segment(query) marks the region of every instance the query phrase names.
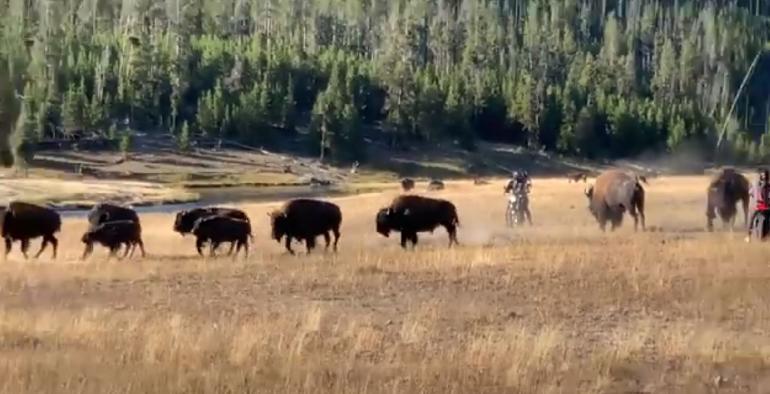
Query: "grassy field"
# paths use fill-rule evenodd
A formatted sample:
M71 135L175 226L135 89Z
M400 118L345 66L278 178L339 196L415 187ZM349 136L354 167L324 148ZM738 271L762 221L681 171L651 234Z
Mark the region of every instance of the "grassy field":
M103 249L86 263L77 260L83 249L78 239L86 226L83 219L65 221L59 261L22 262L16 253L0 266L0 393L412 393L487 393L764 392L770 385L770 273L767 244L743 244L743 231L704 233L706 177L655 178L647 188L648 233L634 233L628 220L619 232L602 234L588 213L582 185L536 178L532 205L535 227L511 230L503 228L504 200L501 182L483 186L451 182L446 191L434 194L451 199L459 208L461 247L448 251L445 231L423 236L416 252L401 252L396 238L385 239L374 232L374 213L396 194L392 192L334 199L344 210L340 253L291 257L269 237L267 212L280 204L243 205L251 215L257 240L249 260L196 259L192 240L172 233L173 215L151 214L142 216L148 259L109 262Z

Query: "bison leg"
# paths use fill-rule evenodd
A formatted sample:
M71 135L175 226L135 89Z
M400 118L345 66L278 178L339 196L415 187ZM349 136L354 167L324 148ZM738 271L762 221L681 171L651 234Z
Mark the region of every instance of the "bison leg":
M234 254L232 257L233 261L235 261L242 248L242 241L243 240L239 239L236 241L232 242L232 246L233 244L235 247Z
M119 249L121 245L125 245L125 249L123 254L122 259L124 259L127 257L133 257L133 243L129 242L128 242L119 245ZM130 256L129 254L130 252Z
M244 238L240 239L236 242L237 246L235 252L235 256L234 254L233 259L234 261L237 257L242 248L244 251L244 257L248 259L248 249L249 251L248 243L248 239Z
M5 256L7 259L7 255L11 252L12 248L12 240L9 238L5 238L5 248L6 246Z
M117 254L120 250L121 244L116 244L118 245L113 245L109 247L109 257L113 257L117 255Z
M90 243L86 244L83 255L82 254L81 260L84 260L90 256L90 255L93 251L93 243Z
M205 240L201 238L198 238L196 241L196 247L197 251L202 258L204 256L203 251L202 249L205 243Z
M292 237L287 235L286 237L285 246L286 250L292 255L296 254L295 253L292 248L291 245L292 241Z
M138 245L139 246L142 257L143 258L147 257L146 256L144 245L142 240L141 238L136 241L136 245Z
M308 237L305 239L306 247L306 253L309 254L310 254L313 249L315 248L316 244L316 242L315 237L310 236L312 237Z
M406 249L407 245L407 243L410 239L409 233L403 232L401 234L401 247L404 249Z
M232 255L235 249L237 242L231 242L230 244L230 248L227 255L229 256ZM236 253L237 255L237 250Z
M38 258L43 252L49 243L52 247L52 259L56 259L58 250L58 239L51 234L44 236L40 251L37 253L36 258Z
M638 230L639 218L636 212L633 208L629 210L629 214L634 220L634 231L636 231Z
M459 245L459 243L457 239L457 230L455 226L453 225L449 225L445 227L447 231L449 236L449 247L452 247L454 243L455 244Z
M23 255L25 259L28 259L28 251L30 247L30 240L28 239L22 239L21 242L21 250Z
M58 241L56 239L53 235L46 235L43 237L43 241L41 247L41 248L37 254L36 254L35 258L37 258L41 255L48 245L50 243L52 246L53 252L53 256L54 260L56 257L56 253L58 245Z
M42 241L40 250L39 250L35 256L35 259L39 258L39 257L47 247L49 242L47 237L45 236L44 236Z
M418 242L418 237L417 232L413 232L411 235L410 239L412 243L412 249L413 251L416 247Z
M340 232L338 228L334 228L333 230L334 238L333 251L336 253L338 249L338 244L340 237Z
M210 257L216 257L216 251L220 245L221 243L217 241L212 241L210 245Z
M323 234L323 235L325 242L325 251L329 252L328 251L328 250L331 244L331 237L328 231Z

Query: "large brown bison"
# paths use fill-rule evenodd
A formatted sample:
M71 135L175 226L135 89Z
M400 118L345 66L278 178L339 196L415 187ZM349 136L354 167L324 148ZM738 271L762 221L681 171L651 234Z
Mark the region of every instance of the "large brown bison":
M736 203L740 201L743 209L744 219L744 224L747 224L751 182L741 174L732 169L724 169L712 179L707 190L707 205L706 209L707 227L709 231L713 231L713 222L717 215L721 218L724 226L728 225L733 226L737 215Z
M407 242L411 242L413 249L418 242L417 232L432 232L439 226L443 226L448 234L450 247L454 244L458 244L456 231L459 225L459 221L456 207L450 201L413 195L404 195L394 199L388 207L379 210L376 217L376 231L387 238L391 231L401 232L401 248L407 248Z
M82 258L84 260L92 253L94 243L98 243L106 247L110 250L110 256L117 254L122 244L126 246L123 258L129 255L129 250L132 257L137 246L139 246L143 257L145 257L145 252L143 242L141 238L141 228L138 222L131 220L119 220L106 222L93 226L82 236L81 240L85 245L85 249Z
M329 202L311 199L299 199L288 201L281 209L268 213L271 219L272 238L280 243L283 237L286 237L285 246L289 253L295 254L290 245L293 239L305 241L307 254L315 248L315 240L320 235L324 236L327 251L331 243L330 232L334 235L333 249L336 253L340 234L340 228L342 220L342 214L340 208L335 204Z
M131 221L140 225L140 221L137 212L131 208L109 203L100 203L96 205L89 211L88 216L89 227L93 228L103 223L115 221Z
M38 258L50 243L52 246L54 259L56 258L58 246L58 241L54 234L59 232L61 228L61 219L59 214L52 209L37 205L16 201L18 202L11 202L2 215L2 236L5 240L6 252L6 257L11 251L13 242L17 240L21 242L21 251L25 258L27 258L27 252L29 248L31 239L43 237L41 248L34 258Z
M598 222L601 229L605 230L607 222L611 222L611 229L613 230L622 224L623 216L626 211L634 218L634 228L637 229L640 219L643 231L645 227L645 218L644 207L645 193L640 179L620 170L609 170L598 176L594 185L589 187L585 193L589 201L589 210Z

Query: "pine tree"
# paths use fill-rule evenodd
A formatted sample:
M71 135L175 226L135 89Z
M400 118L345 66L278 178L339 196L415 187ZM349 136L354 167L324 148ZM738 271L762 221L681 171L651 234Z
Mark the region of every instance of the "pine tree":
M74 131L84 129L88 123L86 120L87 116L87 103L82 82L76 86L75 84L71 85L67 91L64 99L62 115L65 132L70 133Z
M11 139L13 149L14 161L15 167L26 170L34 158L37 141L37 122L35 113L30 106L29 102L25 101L22 105L22 109L17 122L13 133Z
M417 124L420 134L428 141L440 136L445 127L444 123L445 119L444 101L440 89L432 76L428 73L424 73L420 80L418 101Z
M282 102L281 109L281 123L284 129L289 132L293 132L295 131L297 116L296 102L294 92L295 88L293 80L290 76L286 89L286 93Z
M468 106L461 86L455 82L450 86L446 101L445 111L447 120L446 125L447 130L445 133L451 136L457 140L463 148L470 149L474 149L475 143L470 128L469 120L470 114L468 110Z
M190 129L188 124L185 120L182 124L180 132L177 141L177 146L180 151L187 151L190 149L191 141Z
M132 133L127 131L122 134L120 139L119 148L120 152L123 154L124 160L128 158L133 142L133 137Z
M673 98L677 90L676 64L677 60L677 56L671 39L666 39L659 60L657 69L653 78L653 87L657 98L665 103L673 102Z
M197 126L200 131L210 137L219 137L225 123L225 119L226 107L223 98L221 85L218 84L215 89L204 94L199 101L198 106L198 113L196 117Z
M600 139L596 132L598 126L597 123L595 108L588 106L581 109L578 115L574 130L575 148L578 153L588 158L595 158L600 156L601 152Z
M667 141L667 146L670 151L676 151L679 146L687 139L687 130L685 122L680 116L675 117L677 118L672 119L671 123L669 127L669 133Z

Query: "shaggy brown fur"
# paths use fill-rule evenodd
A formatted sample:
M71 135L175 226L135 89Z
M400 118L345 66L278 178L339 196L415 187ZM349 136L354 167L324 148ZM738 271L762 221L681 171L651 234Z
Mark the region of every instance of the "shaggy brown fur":
M744 220L744 224L747 224L750 193L750 182L746 177L732 169L724 169L712 179L707 190L707 205L706 209L707 227L709 231L713 231L713 221L719 215L725 227L729 224L731 228L734 224L737 211L736 204L740 201L743 208Z
M626 211L634 218L634 228L637 229L640 218L643 231L645 227L644 201L645 193L639 177L634 177L620 170L610 170L598 175L595 184L585 191L589 201L589 209L598 222L601 229L605 230L607 222L611 222L612 230L622 225L623 215Z

